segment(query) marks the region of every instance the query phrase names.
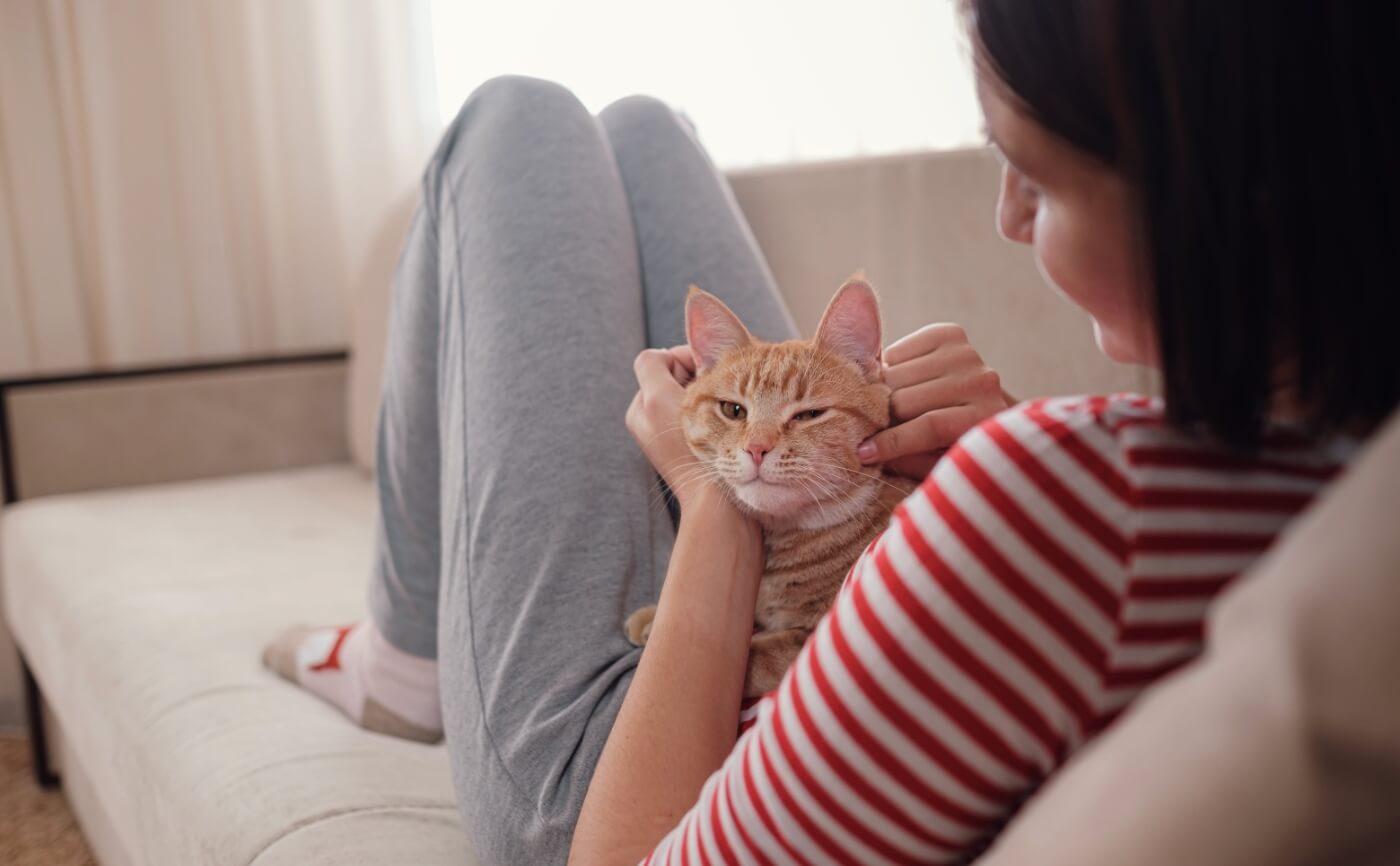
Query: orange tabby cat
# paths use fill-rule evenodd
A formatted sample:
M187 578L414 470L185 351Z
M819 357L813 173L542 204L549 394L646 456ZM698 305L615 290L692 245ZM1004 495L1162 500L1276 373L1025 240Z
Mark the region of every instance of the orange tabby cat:
M773 344L756 340L722 301L692 286L686 304L687 337L699 368L682 404L682 428L699 465L692 471L719 479L740 507L755 516L764 529L765 569L759 587L744 695L753 698L774 689L821 617L829 610L848 570L870 542L887 526L891 512L916 486L913 482L861 464L855 453L860 442L889 424L889 389L882 380L881 327L876 296L864 279L853 278L839 289L825 312L814 339ZM629 640L641 647L649 634L655 607L635 611L624 625Z

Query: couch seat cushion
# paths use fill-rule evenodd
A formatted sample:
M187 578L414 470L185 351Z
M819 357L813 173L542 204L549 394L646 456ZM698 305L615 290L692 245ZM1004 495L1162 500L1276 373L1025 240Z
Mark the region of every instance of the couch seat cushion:
M6 510L0 523L0 572L13 631L64 729L70 752L82 763L132 862L151 864L330 864L397 862L460 864L474 862L459 824L444 749L399 741L359 730L322 702L276 678L259 664L260 647L288 623L347 623L363 616L373 536L373 498L370 483L349 465L33 500ZM364 859L370 851L399 855Z

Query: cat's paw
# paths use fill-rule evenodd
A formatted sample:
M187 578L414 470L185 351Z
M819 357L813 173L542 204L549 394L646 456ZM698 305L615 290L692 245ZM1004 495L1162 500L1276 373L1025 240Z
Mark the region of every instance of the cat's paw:
M645 645L650 633L656 610L656 606L649 606L637 610L628 617L624 625L624 631L628 640L635 646L641 647Z

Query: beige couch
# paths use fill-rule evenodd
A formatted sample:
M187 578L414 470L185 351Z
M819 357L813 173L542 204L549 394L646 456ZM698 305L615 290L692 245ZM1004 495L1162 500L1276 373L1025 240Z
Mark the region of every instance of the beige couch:
M368 467L396 225L364 281L350 368L338 359L83 382L38 383L8 391L14 493L21 499L0 520L0 572L8 621L51 711L47 732L65 789L103 866L158 866L474 862L457 818L444 750L360 732L325 704L277 680L258 665L259 649L281 626L298 621L348 621L363 616L374 507ZM1109 365L1095 350L1087 320L1042 285L1026 250L1007 246L993 235L996 163L980 150L740 172L731 176L736 195L800 324L810 332L831 291L851 272L864 267L882 294L887 333L895 337L930 321L960 321L1013 393L1020 395L1151 388L1141 371Z

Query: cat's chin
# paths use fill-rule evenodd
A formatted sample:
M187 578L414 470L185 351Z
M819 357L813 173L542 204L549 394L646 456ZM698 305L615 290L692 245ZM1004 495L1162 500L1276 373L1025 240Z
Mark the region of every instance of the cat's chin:
M783 530L796 529L809 531L826 529L850 519L866 508L878 493L877 484L867 484L853 487L843 495L818 501L814 500L809 489L802 486L756 480L730 485L731 494L740 507L748 511L769 530Z
M812 502L811 493L797 487L755 479L744 483L731 485L732 492L740 505L750 510L762 520L788 520L800 515Z

